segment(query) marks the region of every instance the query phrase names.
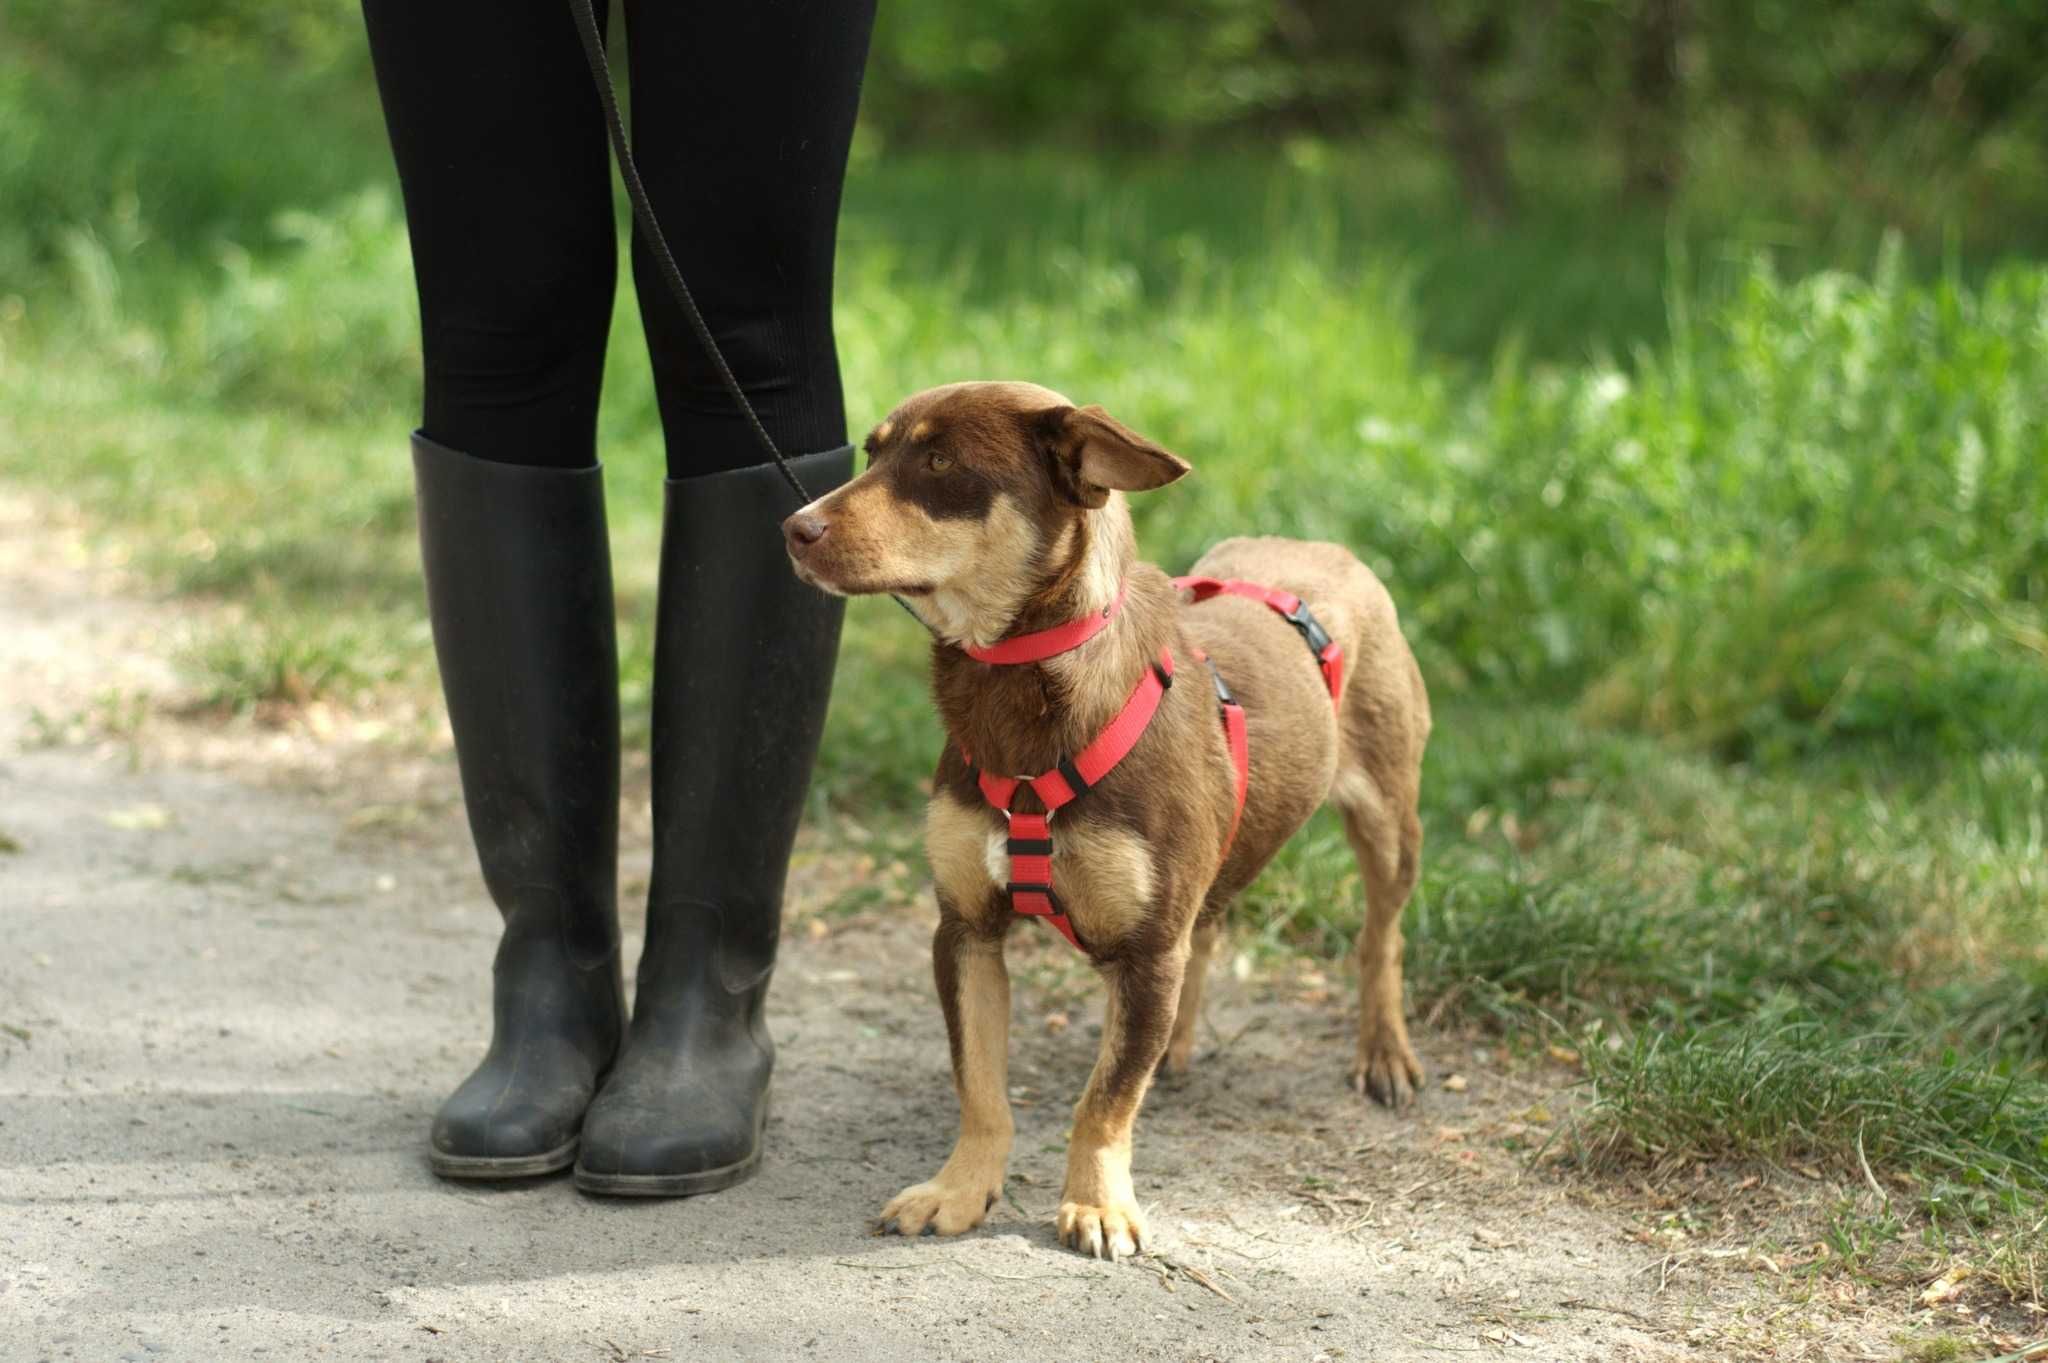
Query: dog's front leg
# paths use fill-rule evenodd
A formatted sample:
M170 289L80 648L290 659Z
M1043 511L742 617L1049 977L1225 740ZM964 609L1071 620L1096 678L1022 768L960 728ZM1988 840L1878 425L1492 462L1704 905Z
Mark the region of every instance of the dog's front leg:
M1007 1047L1011 992L1000 936L979 932L942 902L941 920L933 939L933 973L947 1028L960 1114L960 1130L950 1157L933 1179L902 1190L881 1211L880 1230L905 1235L962 1233L981 1223L1000 1195L1013 1135L1013 1119L1007 1095Z
M1112 1259L1136 1253L1144 1246L1145 1226L1131 1184L1130 1167L1134 1122L1153 1075L1167 1049L1189 955L1184 941L1162 954L1122 958L1104 971L1109 988L1100 1052L1085 1092L1076 1107L1057 1228L1062 1243L1095 1257Z

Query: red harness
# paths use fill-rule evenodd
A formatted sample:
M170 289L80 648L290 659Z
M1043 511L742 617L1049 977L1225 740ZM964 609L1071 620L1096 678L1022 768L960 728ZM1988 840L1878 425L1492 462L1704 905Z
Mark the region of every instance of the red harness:
M1334 704L1340 698L1342 677L1342 649L1331 638L1301 600L1293 594L1238 579L1221 580L1207 577L1183 576L1172 579L1175 587L1192 591L1195 604L1219 595L1236 595L1261 602L1279 614L1300 633L1319 665Z
M1081 752L1036 777L1001 776L977 770L977 784L984 798L1008 823L1006 849L1011 863L1007 888L1014 912L1043 918L1078 949L1085 950L1052 884L1051 816L1105 778L1138 743L1174 681L1174 662L1170 649L1163 649L1158 660L1145 671L1114 718ZM1173 578L1175 587L1192 590L1196 604L1219 594L1243 595L1267 604L1302 633L1323 672L1334 703L1340 693L1342 653L1297 596L1246 582L1195 577ZM965 649L972 658L993 665L1020 665L1041 661L1081 646L1105 629L1123 605L1126 589L1122 587L1105 610L1049 629ZM1199 649L1195 656L1208 665L1235 774L1233 816L1222 848L1225 858L1234 841L1249 792L1249 757L1246 715L1220 674ZM1044 806L1043 812L1020 812L1011 808L1020 790L1030 788Z
M1032 663L1069 651L1092 639L1108 625L1123 606L1128 583L1120 586L1114 600L1102 611L1043 630L1002 640L988 647L968 645L965 649L969 656L981 662L994 665L1016 665Z

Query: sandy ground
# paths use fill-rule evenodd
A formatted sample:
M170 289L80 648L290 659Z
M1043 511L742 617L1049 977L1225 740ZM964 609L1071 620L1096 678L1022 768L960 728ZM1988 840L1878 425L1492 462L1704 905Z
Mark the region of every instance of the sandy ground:
M862 868L804 846L792 885L789 934L771 1005L780 1058L768 1161L751 1183L696 1201L625 1203L587 1199L562 1178L498 1187L437 1182L423 1160L429 1114L483 1050L495 916L479 891L446 751L391 739L388 725L320 712L277 725L170 717L178 681L164 661L198 606L149 601L42 510L0 488L0 1334L0 1359L1293 1359L1663 1359L1759 1356L1893 1357L1887 1322L1790 1304L1773 1280L1672 1253L1640 1209L1530 1168L1515 1148L1541 1138L1568 1074L1507 1066L1478 1038L1419 1031L1432 1080L1420 1110L1397 1118L1347 1091L1348 982L1225 970L1211 994L1206 1052L1193 1075L1154 1091L1140 1128L1136 1175L1157 1241L1150 1256L1112 1267L1061 1251L1051 1234L1067 1108L1091 1061L1096 1007L1084 975L1049 941L1019 952L1014 1079L1021 1130L1006 1202L986 1229L952 1241L874 1237L870 1218L894 1191L931 1173L947 1150L954 1110L924 956L930 911L921 895L853 918L822 911ZM627 951L638 948L645 819L627 811Z

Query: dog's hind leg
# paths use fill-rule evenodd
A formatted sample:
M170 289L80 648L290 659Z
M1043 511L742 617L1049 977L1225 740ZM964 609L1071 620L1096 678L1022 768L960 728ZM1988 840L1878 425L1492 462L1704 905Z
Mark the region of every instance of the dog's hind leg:
M1396 804L1362 769L1340 772L1333 794L1365 885L1366 917L1357 944L1361 1012L1357 1054L1350 1078L1355 1090L1397 1109L1412 1102L1425 1074L1408 1038L1403 1008L1401 916L1418 878L1423 833L1411 799Z
M983 935L942 906L942 917L933 942L934 975L948 1031L961 1121L954 1149L942 1169L930 1180L904 1189L883 1208L879 1220L883 1233L953 1235L979 1225L1000 1196L1014 1131L1007 1089L1007 1048L1011 990L1000 936Z
M1220 935L1220 921L1212 918L1197 923L1192 930L1191 947L1180 991L1173 1028L1161 1070L1170 1075L1187 1071L1195 1047L1206 974Z

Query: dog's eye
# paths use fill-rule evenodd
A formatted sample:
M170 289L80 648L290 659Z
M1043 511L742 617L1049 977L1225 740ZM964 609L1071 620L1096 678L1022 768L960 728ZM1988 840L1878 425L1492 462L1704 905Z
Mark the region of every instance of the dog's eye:
M943 453L935 452L928 457L928 467L934 472L945 472L953 466L954 460L951 456Z

